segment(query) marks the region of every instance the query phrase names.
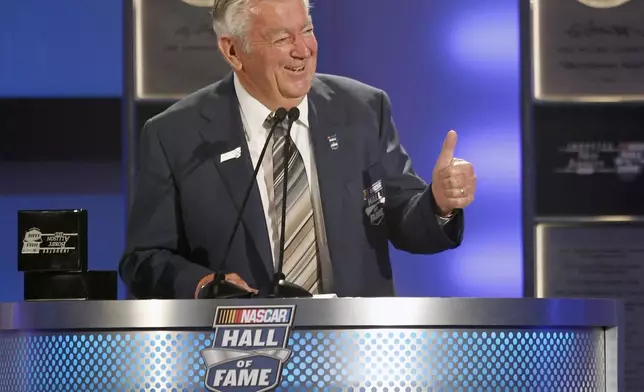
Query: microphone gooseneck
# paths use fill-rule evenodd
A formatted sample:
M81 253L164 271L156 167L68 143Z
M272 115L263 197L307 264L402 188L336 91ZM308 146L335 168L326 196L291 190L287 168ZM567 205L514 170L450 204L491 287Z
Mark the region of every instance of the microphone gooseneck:
M287 112L288 120L288 126L285 133L284 158L284 174L281 212L280 243L278 264L277 271L277 280L284 280L285 276L283 273L283 267L285 247L285 228L287 203L288 173L288 163L290 159L290 152L291 138L290 133L293 125L299 118L300 113L298 107L293 107Z
M218 271L215 272L215 277L212 282L208 285L207 293L204 293L204 298L240 298L253 296L253 294L242 288L232 283L225 280L225 267L233 242L241 221L252 190L255 184L258 173L268 146L276 129L284 120L288 114L286 108L278 108L275 112L272 118L273 122L270 129L256 165L250 182L246 190L245 195L237 215L235 223L227 243Z
M283 271L285 244L285 231L287 199L288 177L288 163L290 159L290 150L291 140L290 133L293 125L299 118L300 112L297 107L293 107L288 112L288 126L285 133L284 156L284 168L283 191L281 210L280 244L278 264L273 290L273 297L279 298L300 297L311 297L312 295L305 289L293 283L286 281L286 277Z

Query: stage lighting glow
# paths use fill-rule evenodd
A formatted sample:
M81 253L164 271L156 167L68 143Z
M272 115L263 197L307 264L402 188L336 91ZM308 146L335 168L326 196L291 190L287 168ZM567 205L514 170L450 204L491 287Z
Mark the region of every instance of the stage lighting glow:
M509 70L515 70L519 56L519 24L516 7L492 8L488 10L478 7L461 10L459 17L454 18L449 39L449 49L453 58L459 66L468 68L470 71L501 75ZM481 6L489 6L488 2L482 2Z
M458 257L452 258L448 264L450 279L453 285L459 287L462 291L461 295L468 296L474 294L480 297L520 297L522 293L522 280L517 278L523 275L521 232L513 232L508 230L511 226L500 220L495 222L490 222L490 229L486 238L479 233L477 237L465 245L462 250L458 252ZM495 225L499 229L494 229Z

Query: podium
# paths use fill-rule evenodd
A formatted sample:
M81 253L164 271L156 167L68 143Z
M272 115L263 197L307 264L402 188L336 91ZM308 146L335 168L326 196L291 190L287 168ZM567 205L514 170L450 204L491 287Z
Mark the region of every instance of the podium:
M12 303L0 304L0 390L21 391L317 391L622 391L622 304L614 300L562 299L353 298L336 299L176 300L79 301Z

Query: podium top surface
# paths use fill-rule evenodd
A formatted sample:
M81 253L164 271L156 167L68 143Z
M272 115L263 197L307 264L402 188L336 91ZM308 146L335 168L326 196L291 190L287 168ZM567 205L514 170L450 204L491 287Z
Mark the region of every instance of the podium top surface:
M294 328L355 327L486 327L530 327L539 326L562 327L614 327L620 325L623 311L621 301L604 299L494 299L456 298L335 298L331 299L264 299L242 300L133 300L111 301L71 301L0 303L0 330L121 329L150 329L211 328L217 308L223 306L258 307L295 305Z

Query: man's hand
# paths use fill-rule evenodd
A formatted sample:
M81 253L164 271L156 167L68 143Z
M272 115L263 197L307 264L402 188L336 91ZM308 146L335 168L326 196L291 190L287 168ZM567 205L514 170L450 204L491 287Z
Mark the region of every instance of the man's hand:
M235 273L225 274L225 280L238 286L241 288L253 293L256 294L258 293L258 290L252 288L237 274ZM199 292L202 287L207 284L214 280L215 274L211 274L206 276L200 280L195 291L195 299L198 298Z
M462 209L469 205L474 199L476 188L476 176L472 164L466 161L454 157L454 153L457 141L457 135L455 131L449 131L444 141L443 146L433 170L432 189L433 195L442 216L448 216L452 213L454 209Z
M240 276L235 273L225 274L225 280L234 284L246 290L255 294L257 294L258 290L251 288Z

